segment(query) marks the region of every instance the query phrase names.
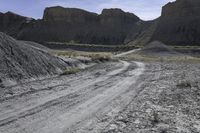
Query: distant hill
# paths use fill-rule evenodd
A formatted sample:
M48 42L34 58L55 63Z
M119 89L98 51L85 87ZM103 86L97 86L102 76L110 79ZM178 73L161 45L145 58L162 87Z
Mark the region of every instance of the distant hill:
M150 21L144 21L132 13L125 12L120 9L104 9L101 14L98 14L75 8L64 8L59 6L46 8L42 19L36 20L29 18L20 16L10 12L4 14L0 12L0 31L4 32L18 39L31 41L42 42L70 42L75 43L94 44L117 45L123 44L138 45L144 45L155 40L160 41L168 45L200 45L200 24L200 0L178 0L175 2L171 2L164 6L162 10L162 15L157 19Z
M33 20L32 18L24 17L19 15L12 12L9 12L5 13L0 13L0 31L5 32L5 33L10 35L14 37L17 37L20 33L20 32L24 27L25 24L28 23Z
M154 19L156 20L148 21L140 21L138 22L136 27L135 28L137 29L131 30L133 31L129 33L124 42L125 44L134 45L144 45L148 44L151 39L154 32L156 28L157 24L159 20L160 19Z
M0 31L4 32L18 39L25 40L40 42L74 42L78 43L101 44L122 44L130 42L134 39L134 40L140 37L139 33L143 33L144 29L149 27L152 23L147 22L140 20L140 18L135 15L131 13L125 12L120 9L104 9L101 14L92 13L81 9L71 8L65 8L58 6L54 7L50 7L45 9L43 17L41 20L36 20L25 17L20 16L13 13L8 13L2 14L1 12L0 19L1 17L4 23L0 23L1 27L5 27L0 29ZM10 19L6 19L8 15Z
M169 56L180 55L180 54L168 46L161 42L157 41L154 41L148 44L139 51L138 52L138 53L149 56L155 56L159 57L164 56Z
M79 43L100 44L123 44L125 39L130 32L134 31L136 24L140 19L133 14L125 12L119 9L104 9L100 15L79 9L71 8L55 7L45 8L43 19L31 24L33 28L27 28L23 29L18 37L20 39L30 40L35 41L43 41L66 42L75 42Z
M153 35L151 40L158 40L168 45L200 45L200 36L199 38L200 32L200 0L176 0L178 1L168 3L168 4L164 6L162 10L162 14L160 18L156 29Z

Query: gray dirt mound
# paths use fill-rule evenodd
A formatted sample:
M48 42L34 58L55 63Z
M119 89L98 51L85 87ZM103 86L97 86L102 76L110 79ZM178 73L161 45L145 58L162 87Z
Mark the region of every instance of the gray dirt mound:
M152 56L156 55L163 56L178 55L178 53L171 48L167 46L161 42L157 41L154 41L148 44L142 49L139 51L139 53L147 55L152 55Z
M25 79L36 78L50 75L57 74L63 71L68 65L67 63L60 59L51 55L43 50L30 46L24 42L18 41L8 36L3 33L0 33L0 80L0 84L4 83L8 84L13 82L7 82L10 81L16 81L14 82L20 81Z
M19 41L25 44L40 50L46 51L47 52L52 50L38 43L29 41Z

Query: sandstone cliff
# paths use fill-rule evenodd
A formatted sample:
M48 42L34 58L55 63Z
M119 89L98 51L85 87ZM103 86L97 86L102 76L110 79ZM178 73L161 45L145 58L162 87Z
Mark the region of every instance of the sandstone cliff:
M16 37L19 33L22 28L23 28L24 24L28 23L32 20L34 19L30 18L29 18L21 16L11 12L6 12L8 13L0 13L0 31L4 32L12 36L15 36Z
M91 23L92 21L96 22L98 18L97 19L97 14L86 11L81 9L73 8L65 8L58 6L54 7L52 7L46 8L44 12L43 19L44 21L53 22L63 22L61 21L68 23L66 22L71 23Z
M142 20L138 22L137 23L135 27L134 25L134 29L132 29L130 33L127 36L124 42L125 44L134 45L145 45L149 43L152 36L156 28L157 24L159 20L160 19L155 19L157 20L147 21L142 21Z
M64 42L68 42L72 41L80 43L108 44L123 44L126 37L132 30L136 25L135 25L140 19L133 14L125 12L119 9L104 9L100 15L79 9L72 8L54 7L50 8L46 8L44 14L43 19L29 24L30 25L22 30L18 36L18 39L37 41L49 41Z
M199 45L200 43L200 36L199 38L200 32L200 1L198 0L176 0L178 1L169 3L163 7L161 16L157 27L155 32L151 40L158 40L163 42L169 45Z
M120 9L104 9L101 14L92 13L81 9L71 8L64 8L59 6L46 8L44 12L43 18L40 20L35 20L18 15L9 12L4 14L0 12L0 31L4 32L18 39L25 40L40 42L73 42L78 43L101 44L123 44L144 45L152 41L157 40L169 45L200 45L200 40L199 36L200 32L200 0L178 0L175 2L171 2L164 6L162 10L162 15L158 19L150 21L143 21L135 15L131 13L125 12Z
M140 33L144 31L145 28L148 28L150 23L146 24L146 21L141 21L139 17L131 13L125 12L120 9L112 8L114 9L104 9L101 14L92 13L81 9L71 8L65 8L58 6L54 7L50 7L45 9L43 17L41 20L37 20L31 19L17 15L12 13L0 14L0 31L4 32L18 39L22 40L26 40L40 42L75 42L79 43L102 44L122 44L130 42L133 40L137 40ZM5 19L8 17L9 15L9 19ZM149 41L149 38L145 40Z

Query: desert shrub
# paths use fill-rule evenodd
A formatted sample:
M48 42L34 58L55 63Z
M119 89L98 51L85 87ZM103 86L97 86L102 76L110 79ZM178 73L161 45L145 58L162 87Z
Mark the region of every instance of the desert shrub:
M59 75L61 76L66 75L75 74L81 71L80 70L79 68L66 68L68 69L64 70L64 72Z
M57 54L55 55L59 56L74 57L81 56L91 58L92 62L93 61L99 62L98 61L102 62L106 61L110 61L111 59L112 54L111 53L101 52L88 52L72 51L60 51L55 53Z
M99 62L110 61L111 59L111 57L107 55L102 55L104 54L100 55L102 54L94 54L89 57L94 61Z

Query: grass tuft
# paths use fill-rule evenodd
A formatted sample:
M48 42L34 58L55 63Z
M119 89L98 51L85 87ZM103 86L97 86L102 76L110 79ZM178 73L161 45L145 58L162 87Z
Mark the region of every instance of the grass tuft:
M75 74L81 71L80 70L80 69L76 67L72 68L68 68L65 70L64 71L64 72L59 75L61 76L66 75Z
M89 58L93 61L99 62L99 61L101 62L106 61L110 61L112 56L112 53L104 52L90 52L74 51L56 51L54 54L58 56L63 56L71 58L72 57L78 57L80 56Z
M157 62L181 62L194 63L198 63L200 62L200 58L196 57L189 56L185 55L186 56L182 55L184 56L175 56L177 55L173 56L148 56L143 54L133 53L135 54L131 54L124 57L121 57L121 59L133 60L138 61L152 62L156 61Z

